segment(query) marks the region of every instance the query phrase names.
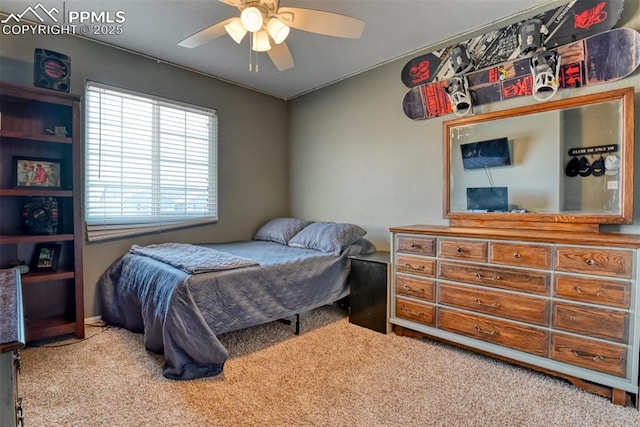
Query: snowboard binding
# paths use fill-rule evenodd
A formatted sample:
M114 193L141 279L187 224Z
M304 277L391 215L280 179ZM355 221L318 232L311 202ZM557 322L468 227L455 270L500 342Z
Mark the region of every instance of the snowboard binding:
M474 68L475 64L475 59L464 44L459 44L452 49L449 60L451 69L453 70L454 74L446 88L446 91L452 105L453 113L458 116L463 116L472 111L472 99L469 90L468 80L463 74Z
M451 78L446 90L451 102L453 109L453 113L458 116L463 116L472 111L472 99L469 90L468 79L464 76L456 76Z
M532 96L538 101L545 101L551 99L555 94L559 87L560 56L556 53L546 51L545 46L545 39L548 34L548 30L544 24L539 19L534 19L523 23L519 29L518 38L521 55L527 55L531 54L530 63L530 67L533 80L533 87Z
M545 101L551 99L555 94L559 87L559 82L558 78L560 66L560 57L557 53L544 51L533 55L530 61L530 66L533 78L533 85L532 96L538 101Z
M460 44L452 48L450 55L450 66L454 73L454 75L459 75L464 74L472 69L475 65L475 59L468 49L465 44Z

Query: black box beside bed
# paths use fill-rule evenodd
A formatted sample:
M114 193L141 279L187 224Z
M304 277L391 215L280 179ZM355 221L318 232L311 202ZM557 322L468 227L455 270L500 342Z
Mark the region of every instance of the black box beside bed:
M144 345L148 350L165 355L164 376L173 379L189 379L219 375L229 354L216 335L278 320L336 302L349 294L350 256L374 252L375 248L364 236L367 231L354 224L327 222L310 222L294 218L275 218L262 226L251 241L191 245L175 243L165 243L143 247L135 246L107 269L97 284L102 306L102 317L105 323L144 333Z

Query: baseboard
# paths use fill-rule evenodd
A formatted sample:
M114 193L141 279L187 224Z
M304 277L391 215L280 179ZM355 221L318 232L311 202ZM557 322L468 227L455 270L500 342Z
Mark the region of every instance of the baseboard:
M85 324L92 324L101 323L102 321L102 320L101 316L95 316L93 317L85 318L84 321Z

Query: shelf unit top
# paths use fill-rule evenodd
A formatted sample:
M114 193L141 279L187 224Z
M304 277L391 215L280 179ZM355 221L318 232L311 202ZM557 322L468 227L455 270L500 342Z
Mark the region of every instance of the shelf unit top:
M0 82L0 97L9 97L18 100L30 100L61 105L70 105L81 100L80 95L66 93L49 89L34 87L23 86L1 81Z

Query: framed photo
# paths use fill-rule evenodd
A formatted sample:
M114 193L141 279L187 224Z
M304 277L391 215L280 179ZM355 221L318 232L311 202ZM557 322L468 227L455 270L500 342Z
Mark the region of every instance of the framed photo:
M42 272L52 272L57 271L61 247L61 244L41 243L36 244L33 256L31 271Z
M14 181L16 187L20 187L57 189L61 188L61 163L59 160L27 157L14 156L13 160L14 172Z

